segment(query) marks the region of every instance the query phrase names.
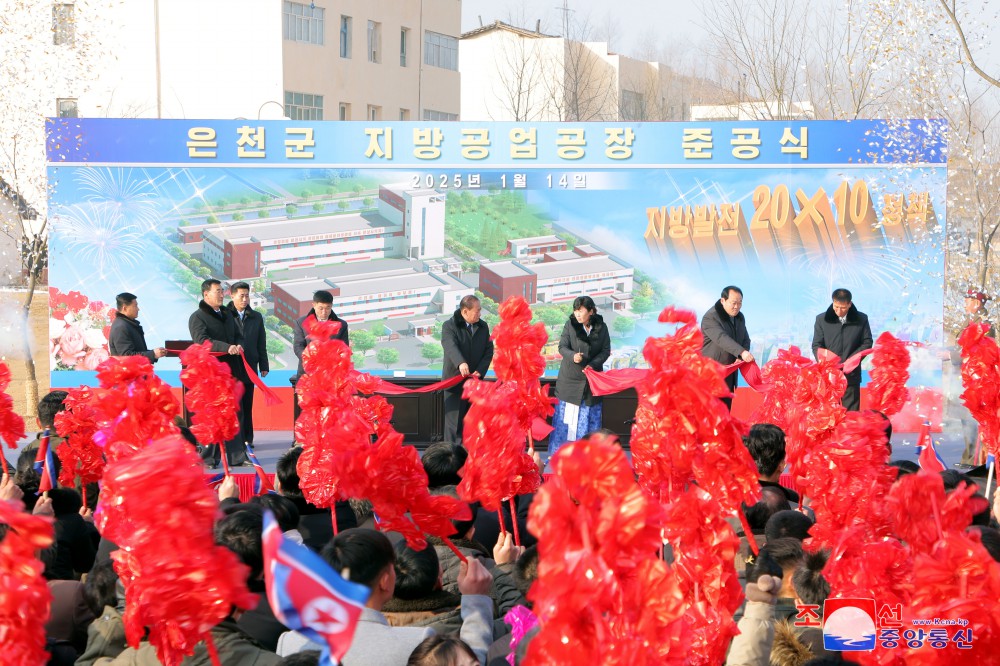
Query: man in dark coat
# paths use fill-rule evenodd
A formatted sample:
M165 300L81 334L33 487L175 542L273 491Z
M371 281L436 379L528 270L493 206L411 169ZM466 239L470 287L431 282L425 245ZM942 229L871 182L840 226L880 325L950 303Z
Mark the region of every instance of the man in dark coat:
M161 347L151 350L147 347L143 330L137 319L140 309L135 295L124 291L116 296L117 315L111 325L109 335L109 351L112 356L123 356L142 355L154 363L166 354L166 349Z
M220 359L228 364L235 379L242 383L245 379L245 372L240 354L242 350L238 327L229 310L223 308L224 294L220 280L208 279L202 283L202 299L199 303L198 308L189 318L189 333L194 344L200 344L207 340L211 343L210 351L226 353ZM230 466L249 466L241 434L237 433L235 437L225 443L226 456ZM202 453L202 458L214 468L219 466L220 458L218 443L208 443Z
M228 309L236 323L247 363L253 371L263 378L269 373L269 365L266 347L266 339L263 316L249 307L250 290L248 282L238 282L230 287L231 299ZM254 438L252 411L253 407L254 385L244 371L243 383L244 391L240 407L240 422L242 441L252 447Z
M832 294L832 304L826 311L816 317L812 347L814 355L818 358L818 350L822 348L834 353L844 362L857 352L872 348L873 338L867 315L859 311L852 303L852 293L846 289L835 289ZM848 411L860 411L860 399L861 371L860 366L847 374L847 387L841 402Z
M742 312L743 293L741 289L735 286L727 286L722 290L720 300L702 317L701 326L703 337L702 355L711 358L724 365L729 365L739 359L750 363L755 359L749 350L751 342ZM730 391L734 392L737 384L737 373L733 372L725 378ZM722 400L731 410L732 398L723 398Z
M481 302L475 295L467 295L460 301L460 305L451 318L442 324L441 341L444 353L442 379L448 379L458 375L484 377L489 369L493 355L493 344L490 338L489 327L481 318ZM463 382L444 391L444 440L451 442L461 442L464 417L471 404L462 398Z
M306 324L307 320L314 319L322 322L328 320L339 322L341 326L335 338L349 345L349 336L348 323L337 316L332 307L333 297L328 291L320 290L313 294L312 309L304 316L295 321L293 349L299 361L297 376L304 374L302 363L302 355L308 345L308 332Z

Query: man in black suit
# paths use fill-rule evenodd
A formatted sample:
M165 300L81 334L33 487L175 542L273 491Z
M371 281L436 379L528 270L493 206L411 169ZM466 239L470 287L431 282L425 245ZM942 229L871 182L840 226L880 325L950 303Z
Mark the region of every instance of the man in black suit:
M135 295L124 291L116 296L116 303L117 315L111 325L109 336L109 351L112 356L122 356L143 355L154 363L166 354L166 349L161 347L150 350L146 344L143 330L137 319L140 309Z
M246 375L240 355L242 350L238 327L235 320L228 309L223 308L224 294L220 281L209 278L202 283L202 299L199 303L198 308L189 318L189 330L192 341L196 344L200 344L207 340L211 342L211 351L227 353L219 358L228 364L234 378L241 382L245 382ZM225 443L227 458L231 466L249 466L240 432L235 437ZM209 443L202 452L202 458L214 468L218 467L220 459L218 443Z
M489 327L481 318L481 303L475 295L468 295L461 300L459 308L442 326L441 341L444 352L442 379L447 379L458 375L482 377L488 372L493 356L493 344L490 338ZM444 441L459 443L462 437L463 420L470 406L469 402L462 398L463 382L444 391Z
M263 378L269 373L269 366L266 348L266 340L263 316L249 305L250 295L250 285L242 281L234 284L230 287L231 301L227 307L237 324L246 360L251 369ZM245 373L242 380L244 389L240 410L241 440L252 447L254 438L252 411L253 407L254 385Z
M337 316L333 309L333 296L327 290L320 290L313 293L312 308L306 315L296 320L294 330L293 350L299 361L297 377L304 374L302 363L302 355L308 345L308 321L314 319L321 322L332 321L340 323L340 329L334 337L349 345L349 327L347 322Z
M818 357L818 350L822 348L831 351L844 361L858 352L872 348L873 338L868 316L853 305L851 291L841 288L832 293L832 305L823 313L817 315L814 326L814 336L812 344L813 354ZM841 402L848 411L860 411L860 388L862 372L860 366L847 374L847 387Z

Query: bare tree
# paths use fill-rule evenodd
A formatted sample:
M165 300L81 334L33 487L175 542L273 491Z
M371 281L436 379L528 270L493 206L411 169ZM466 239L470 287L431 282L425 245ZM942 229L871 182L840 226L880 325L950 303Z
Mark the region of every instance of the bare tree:
M617 113L618 83L614 69L606 59L608 53L600 43L587 43L593 31L585 20L570 22L568 34L564 36L561 52L548 55L544 70L546 74L544 84L547 97L559 120L567 122L581 122L614 119Z
M719 66L720 84L736 93L736 101L744 112L755 118L765 120L789 118L793 111L793 105L803 99L810 46L807 31L803 29L807 22L807 4L790 0L726 0L713 4L712 19L704 24L714 50L713 54Z
M0 221L2 233L17 242L21 255L20 276L7 276L8 280L16 279L26 287L21 305L23 315L21 360L24 364L26 412L29 417L35 415L38 399L38 385L28 320L36 288L47 266L48 246L47 176L45 166L46 142L45 116L76 115L76 101L86 93L109 55L110 22L118 13L120 2L116 0L80 0L65 4L38 3L25 0L4 0L0 10L0 81L0 116L3 120L3 132L0 136L0 179L12 213ZM57 106L57 95L63 98Z
M549 37L514 28L510 30L502 28L498 38L503 47L495 49L495 65L500 87L495 92L502 106L503 117L517 122L532 121L539 119L544 108L544 96L542 88L543 65L537 41Z

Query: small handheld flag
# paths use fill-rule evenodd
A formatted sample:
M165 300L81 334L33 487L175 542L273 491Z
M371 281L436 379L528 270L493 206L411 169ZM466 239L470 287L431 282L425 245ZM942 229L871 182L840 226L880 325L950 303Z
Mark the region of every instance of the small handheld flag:
M350 648L358 620L371 592L366 586L345 580L318 555L304 546L292 542L283 535L272 512L267 509L264 513L263 548L265 578L267 598L276 618L286 626L301 633L314 642L324 646L320 662L323 666L339 662Z
M51 449L48 445L48 437L46 436L42 438L46 444L44 458L42 465L40 482L38 490L36 494L40 494L52 490L58 486L55 469L53 453Z
M930 434L930 424L926 422L921 426L920 434L917 443L918 459L918 463L921 469L929 472L938 473L945 471L947 466L937 450L933 440Z
M256 476L254 480L253 492L255 496L267 493L274 493L273 487L265 472L263 467L252 450L249 445L245 445L248 458L254 468Z
M43 432L36 454L36 457L33 466L35 472L42 473L44 462L50 446L50 431L47 427Z

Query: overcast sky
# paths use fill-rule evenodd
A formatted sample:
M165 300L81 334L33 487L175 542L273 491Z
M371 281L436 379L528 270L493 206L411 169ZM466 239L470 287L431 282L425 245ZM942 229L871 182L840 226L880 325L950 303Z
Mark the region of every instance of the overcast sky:
M721 0L568 0L572 19L585 19L602 40L611 22L616 39L611 43L612 51L634 56L639 46L656 34L665 46L672 41L675 45L694 46L701 42L704 31L701 26L711 19L711 7ZM543 30L553 34L561 34L563 0L462 0L462 31L468 31L479 26L480 16L484 25L496 19L508 21L512 15L522 27L534 28L535 20L541 19ZM977 63L994 76L1000 79L1000 39L987 36L1000 21L1000 0L957 0L959 7L980 18L985 34L969 34L970 46L977 58Z

